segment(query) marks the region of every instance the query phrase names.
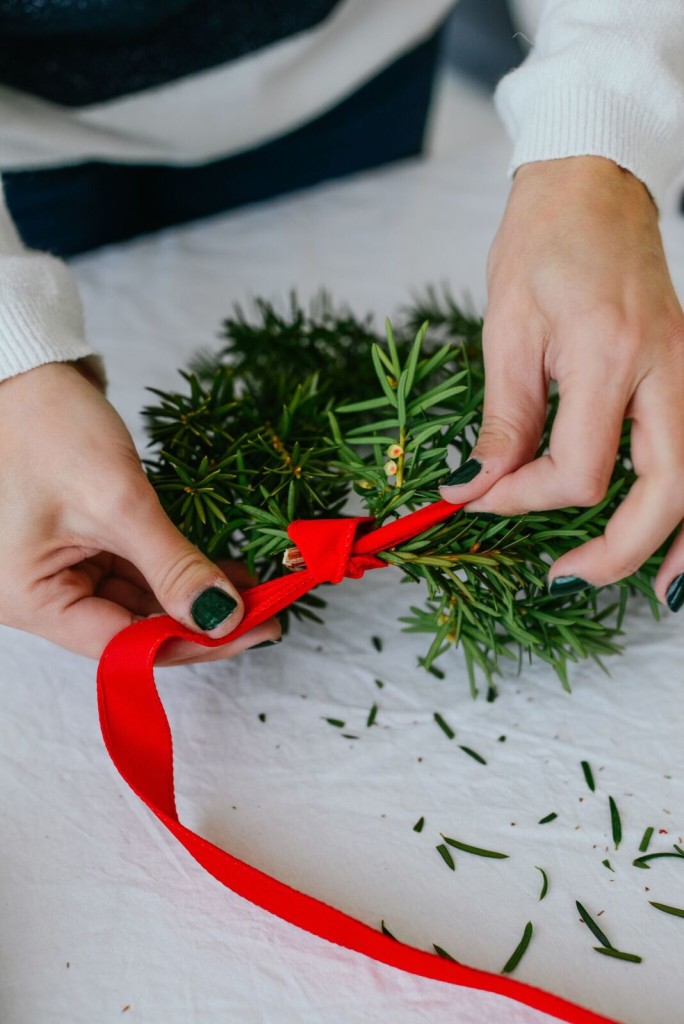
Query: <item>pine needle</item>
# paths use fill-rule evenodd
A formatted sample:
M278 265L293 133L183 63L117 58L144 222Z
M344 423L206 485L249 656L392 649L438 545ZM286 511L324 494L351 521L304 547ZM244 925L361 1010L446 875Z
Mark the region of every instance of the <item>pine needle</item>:
M446 845L440 843L436 848L442 858L449 868L453 871L455 870L455 863L453 858Z
M511 956L502 969L500 973L510 973L515 970L526 951L532 938L533 930L532 922L528 922L525 927L521 940Z
M539 897L539 901L543 900L547 894L549 886L548 877L546 872L543 868L536 866L536 869L541 873L542 877L542 886Z
M608 948L613 948L612 944L607 937L580 902L576 900L576 906L581 918L602 945Z

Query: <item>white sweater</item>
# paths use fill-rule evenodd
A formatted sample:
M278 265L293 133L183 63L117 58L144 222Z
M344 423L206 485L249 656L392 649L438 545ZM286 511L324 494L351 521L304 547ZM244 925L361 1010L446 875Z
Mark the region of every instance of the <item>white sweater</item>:
M117 99L84 107L63 107L0 85L0 169L5 170L58 166L90 160L192 164L242 151L301 125L324 112L432 33L455 0L343 0L320 25L222 66ZM660 206L669 183L684 165L684 13L681 0L546 0L531 54L520 67L501 80L496 93L496 106L515 144L509 174L526 162L578 155L600 155L611 159L643 181ZM0 381L47 362L79 359L93 353L85 338L79 298L69 271L60 260L24 248L7 212L0 189Z

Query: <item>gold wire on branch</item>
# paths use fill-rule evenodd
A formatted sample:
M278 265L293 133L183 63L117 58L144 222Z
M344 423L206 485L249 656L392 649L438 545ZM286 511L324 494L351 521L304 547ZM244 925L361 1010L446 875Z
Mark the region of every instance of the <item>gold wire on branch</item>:
M158 400L143 411L153 453L146 461L148 474L167 513L189 539L212 558L241 557L265 580L297 567L283 565L283 555L291 546L286 530L291 520L340 515L354 493L379 524L431 501L456 462L466 460L477 439L485 380L481 346L482 320L464 313L449 295L429 291L380 336L369 318L360 320L322 294L307 313L293 296L287 313L260 299L251 319L239 308L223 323L224 343L217 353L203 353L182 376L185 389L177 393L149 389ZM643 594L657 619L659 607L649 584L663 558L665 546L630 577L602 590L551 597L546 588L547 566L566 551L599 534L635 479L629 448L629 423L625 423L610 486L604 499L591 509L572 508L511 518L461 514L379 557L396 566L404 580L421 584L421 594L400 619L404 630L429 636L423 667L441 675L434 663L456 647L464 653L472 694L477 694L478 676L486 681L490 700L496 695L494 680L505 664L520 667L524 656L545 660L569 690L568 663L591 657L605 670L602 657L617 651L629 599ZM290 609L294 617L318 620L325 603L318 594L309 594ZM540 452L546 449L558 399L552 392Z

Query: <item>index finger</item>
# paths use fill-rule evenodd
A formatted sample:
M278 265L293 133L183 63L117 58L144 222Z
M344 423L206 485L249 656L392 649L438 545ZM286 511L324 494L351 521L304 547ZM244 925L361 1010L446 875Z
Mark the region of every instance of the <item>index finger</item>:
M590 506L599 502L605 495L615 464L625 412L630 398L630 388L626 380L607 380L606 366L598 355L588 364L575 360L559 381L559 401L557 414L551 431L548 452L503 477L481 498L466 506L465 512L490 512L508 516L572 506Z

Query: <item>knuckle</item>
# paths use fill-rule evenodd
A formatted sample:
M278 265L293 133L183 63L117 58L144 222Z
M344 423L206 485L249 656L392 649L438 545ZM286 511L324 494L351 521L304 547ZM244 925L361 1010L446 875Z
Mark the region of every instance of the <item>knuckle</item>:
M165 595L175 594L180 598L189 599L197 589L198 569L204 569L204 565L200 563L201 557L197 551L190 549L180 553L173 561L166 562L160 571L156 580L156 590Z
M483 417L483 418L478 434L477 446L479 450L498 444L508 439L510 435L510 430L505 420L499 416L492 415Z
M622 567L620 574L619 579L624 579L638 572L644 564L646 557L634 557L625 563Z
M617 365L623 365L625 361L635 357L643 347L645 333L641 322L617 304L603 304L588 312L585 322L585 331L588 343L592 344L601 339L613 339L617 344L602 347L602 354L609 359L613 357Z
M583 319L594 335L622 336L630 333L632 329L632 321L619 303L609 302L599 302L598 304L592 305L586 309Z
M507 442L516 437L519 431L515 424L507 417L496 414L489 414L484 417L481 428L479 432L478 444L487 443L496 443Z
M680 379L684 368L684 321L677 321L666 336L665 347L667 361L673 373Z
M486 312L483 323L482 334L483 346L487 347L497 340L504 330L507 324L510 325L510 315L508 314L506 302L501 302L494 307L491 303Z
M626 555L613 564L611 574L611 582L623 580L637 572L641 567L644 560L635 555Z
M684 520L684 452L682 452L677 465L673 462L666 472L652 476L650 485L654 493L662 495L663 500L670 508L679 510ZM682 437L684 438L684 431Z
M527 447L525 443L527 432L523 424L517 421L512 417L496 414L488 414L483 417L482 424L478 435L477 450L479 454L483 454L499 450L519 449L523 445Z
M483 352L486 360L488 356L495 356L495 350L503 348L528 349L530 345L530 338L540 333L538 329L538 316L532 306L520 298L519 291L512 290L511 294L499 295L496 305L490 304L484 319L482 333Z
M677 314L672 318L669 333L669 337L672 343L679 347L684 347L684 316L677 310Z
M603 474L584 471L574 475L567 496L569 506L591 507L601 502L607 493L608 481Z

